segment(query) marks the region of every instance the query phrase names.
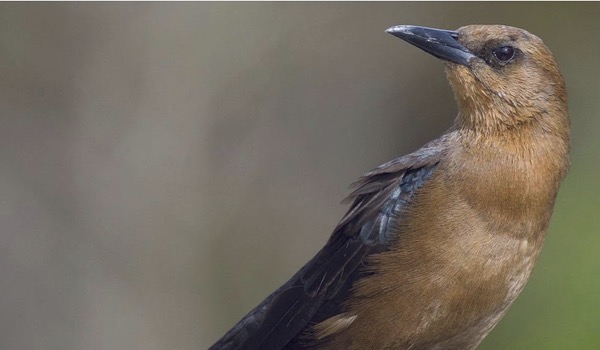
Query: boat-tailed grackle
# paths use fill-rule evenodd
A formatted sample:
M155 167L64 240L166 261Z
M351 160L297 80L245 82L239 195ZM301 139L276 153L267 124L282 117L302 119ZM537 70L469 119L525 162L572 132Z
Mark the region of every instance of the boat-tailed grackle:
M523 288L540 253L560 183L568 170L570 132L565 83L551 52L538 37L521 29L500 25L471 25L452 31L405 25L389 28L387 32L408 42L442 60L459 109L453 128L415 152L393 160L365 174L356 184L356 188L347 200L352 204L324 247L286 283L269 296L220 339L211 349L345 349L466 350L476 348L502 317Z

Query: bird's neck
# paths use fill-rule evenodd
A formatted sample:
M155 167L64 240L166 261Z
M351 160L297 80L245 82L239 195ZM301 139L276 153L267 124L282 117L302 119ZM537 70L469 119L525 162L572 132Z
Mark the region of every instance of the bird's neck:
M497 217L497 222L519 222L536 224L532 221L539 221L540 228L530 232L543 232L550 216L559 185L566 173L569 165L568 154L568 137L545 131L540 125L528 124L499 133L483 135L471 129L460 129L456 131L461 145L450 156L449 172L461 179L461 184L466 201L491 217Z
M455 128L464 150L476 151L472 158L477 161L489 157L492 162L491 166L504 168L508 171L530 171L540 167L545 168L547 175L560 181L564 176L569 164L570 132L568 115L564 112L557 111L551 115L546 112L541 111L536 115L515 123L498 122L486 124L475 122L481 118L471 114L469 118L459 115ZM496 111L487 111L488 115L482 118L487 120L500 119L503 117L496 115L490 115Z

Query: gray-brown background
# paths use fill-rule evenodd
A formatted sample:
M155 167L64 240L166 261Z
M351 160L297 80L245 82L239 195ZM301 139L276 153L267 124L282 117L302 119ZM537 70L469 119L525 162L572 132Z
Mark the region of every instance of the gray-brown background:
M300 3L0 4L0 349L204 349L252 307L293 273L322 245L346 208L337 203L348 193L347 185L370 167L413 150L450 127L456 110L439 61L382 31L394 24L415 24L452 29L470 23L500 23L523 27L543 38L556 55L568 83L573 130L573 168L561 191L545 249L528 287L481 349L600 349L599 168L600 127L599 6L595 4L439 3Z

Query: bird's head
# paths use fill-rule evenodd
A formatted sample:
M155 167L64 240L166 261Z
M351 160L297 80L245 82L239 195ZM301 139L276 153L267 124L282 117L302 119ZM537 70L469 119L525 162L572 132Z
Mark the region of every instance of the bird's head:
M539 38L522 29L501 25L468 25L452 31L413 26L395 26L386 31L445 61L447 75L459 106L459 117L457 121L461 126L487 132L499 131L514 127L520 124L538 121L548 127L564 128L564 122L568 123L566 90L564 82L552 53Z

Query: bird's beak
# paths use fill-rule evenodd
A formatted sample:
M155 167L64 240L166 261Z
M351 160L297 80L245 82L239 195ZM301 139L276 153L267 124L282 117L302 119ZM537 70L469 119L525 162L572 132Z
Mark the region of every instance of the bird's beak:
M476 56L472 53L457 40L459 35L459 32L409 25L399 25L387 29L386 32L404 40L433 55L438 58L469 67L471 59Z

